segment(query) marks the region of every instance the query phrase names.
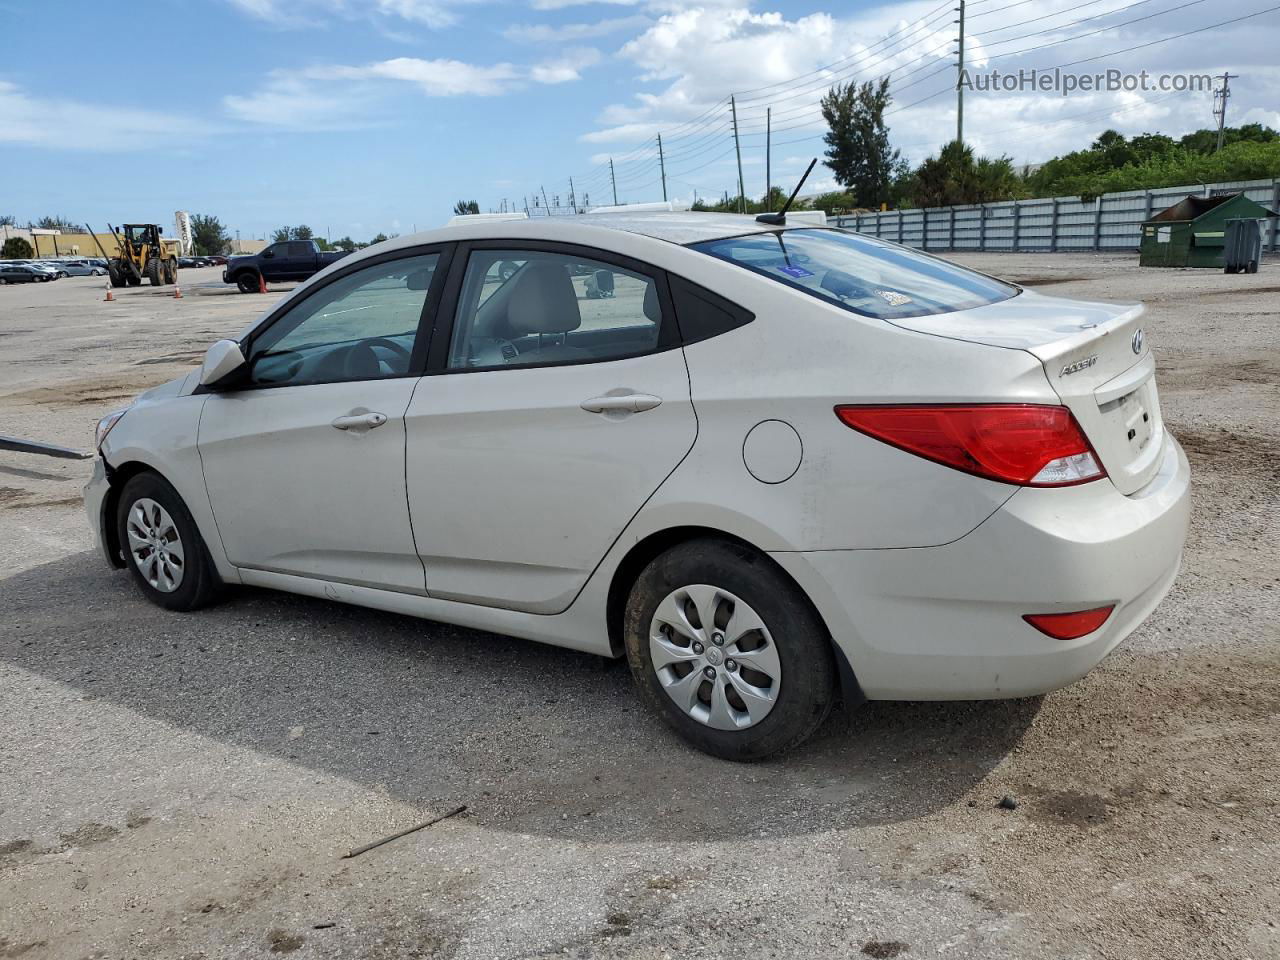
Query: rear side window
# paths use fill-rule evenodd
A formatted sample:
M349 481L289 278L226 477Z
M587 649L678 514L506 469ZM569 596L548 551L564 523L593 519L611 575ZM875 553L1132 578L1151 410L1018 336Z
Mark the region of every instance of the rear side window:
M449 360L449 369L488 369L509 366L547 365L611 360L653 352L660 344L663 316L655 278L614 265L566 253L511 249L507 250L475 250L470 256L460 295Z
M831 229L804 229L762 233L695 244L692 248L733 263L864 316L889 320L938 314L974 308L1014 297L1019 291L1017 287L914 250L848 232Z

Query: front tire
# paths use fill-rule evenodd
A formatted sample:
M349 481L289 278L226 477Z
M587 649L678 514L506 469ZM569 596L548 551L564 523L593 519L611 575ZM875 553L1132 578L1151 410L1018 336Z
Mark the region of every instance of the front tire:
M157 258L151 258L146 265L146 275L153 287L161 286L164 283L162 262Z
M643 701L683 738L705 752L730 760L751 762L794 747L808 738L824 722L836 700L836 668L826 628L804 596L767 557L742 544L705 539L680 544L653 560L637 579L625 609L624 634L627 658Z
M147 472L136 475L126 482L119 498L117 512L117 537L132 577L147 598L159 606L174 611L191 611L212 602L218 594L221 584L198 529L181 498L171 485L157 474Z
M260 283L257 275L250 273L242 273L237 278L237 287L241 293L256 293L260 292Z

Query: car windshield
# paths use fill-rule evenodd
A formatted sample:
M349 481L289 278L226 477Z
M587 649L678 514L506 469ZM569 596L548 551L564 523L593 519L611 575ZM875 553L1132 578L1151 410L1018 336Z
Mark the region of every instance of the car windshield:
M733 263L864 316L885 319L916 317L969 309L1011 298L1020 291L1017 287L911 249L837 229L814 228L754 234L694 244L693 248Z

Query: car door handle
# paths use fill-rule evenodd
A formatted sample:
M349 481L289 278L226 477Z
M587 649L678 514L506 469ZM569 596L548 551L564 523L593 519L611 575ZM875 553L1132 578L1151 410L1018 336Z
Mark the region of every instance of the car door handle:
M596 397L585 400L580 404L581 409L590 413L637 413L650 410L661 404L661 398L652 395L639 393L620 395L609 395Z
M340 416L332 421L332 426L342 431L360 431L369 430L380 426L387 422L387 415L377 412L368 412L368 413Z

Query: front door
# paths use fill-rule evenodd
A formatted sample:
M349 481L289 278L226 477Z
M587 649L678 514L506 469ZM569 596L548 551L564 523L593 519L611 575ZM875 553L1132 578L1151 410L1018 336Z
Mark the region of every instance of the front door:
M696 434L687 368L654 274L637 265L623 266L544 246L539 250L477 249L470 253L461 285L445 368L422 380L407 413L407 470L411 518L430 596L540 613L565 610L625 526L691 448Z
M404 474L405 416L424 354L418 335L428 321L426 305L439 254L431 252L382 261L345 272L287 310L247 343L251 382L242 388L213 394L203 408L198 441L209 496L228 559L238 566L410 592L423 592L424 578L410 528Z

